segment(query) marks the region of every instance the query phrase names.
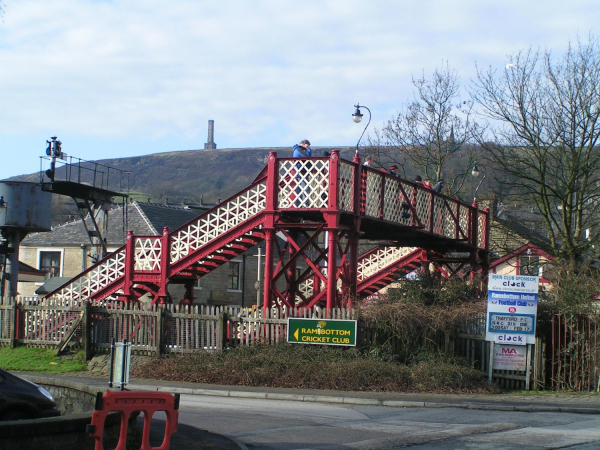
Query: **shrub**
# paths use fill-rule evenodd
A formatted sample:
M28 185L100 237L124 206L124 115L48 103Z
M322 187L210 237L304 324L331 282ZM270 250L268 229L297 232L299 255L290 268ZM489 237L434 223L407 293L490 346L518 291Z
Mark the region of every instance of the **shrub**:
M217 353L200 352L202 353L168 355L149 361L146 365L132 369L132 376L143 377L151 373L153 378L180 381L232 385L366 391L393 391L397 392L436 391L456 392L461 391L488 391L492 389L487 383L484 375L465 366L458 360L445 360L441 355L433 359L425 358L412 366L378 358L361 352L355 348L339 348L281 343L269 346L260 345L236 348ZM448 378L443 382L435 381L438 375Z
M365 344L376 347L371 350L378 354L396 355L402 361L409 361L412 356L422 351L443 351L445 340L453 335L465 319L486 312L486 293L482 288L481 280L466 281L456 278L440 279L428 274L423 274L416 280L402 283L400 288L388 290L388 296L373 302L364 303L359 306L359 316L375 329L375 337Z

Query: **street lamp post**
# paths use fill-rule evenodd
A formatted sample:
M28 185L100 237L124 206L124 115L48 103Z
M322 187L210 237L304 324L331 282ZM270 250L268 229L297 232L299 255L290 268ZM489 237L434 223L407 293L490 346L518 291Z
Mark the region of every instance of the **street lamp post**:
M360 123L362 120L363 115L360 111L361 107L367 110L369 114L369 119L357 143L356 148L356 155L359 155L359 146L360 142L370 123L371 119L371 112L369 108L363 105L363 106L356 104L355 107L356 108L354 113L352 114L352 118L355 123Z
M481 185L486 177L486 172L485 167L481 165L477 166L477 164L474 164L474 165L471 172L472 176L477 177L481 174L480 168L483 169L483 176L479 182L474 192L474 196L473 205L475 207L477 207L477 193Z

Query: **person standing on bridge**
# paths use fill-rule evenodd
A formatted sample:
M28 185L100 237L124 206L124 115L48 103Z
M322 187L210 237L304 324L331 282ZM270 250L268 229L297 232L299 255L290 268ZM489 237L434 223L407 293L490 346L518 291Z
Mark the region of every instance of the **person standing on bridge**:
M293 157L296 158L300 158L311 157L312 155L312 150L310 147L311 144L307 139L303 140L298 144L293 145Z
M296 175L297 185L295 191L296 194L294 203L296 207L308 207L309 205L305 204L310 192L310 188L308 185L306 177L307 177L312 166L311 162L298 162L296 165ZM310 143L306 138L299 143L293 146L293 158L308 158L312 156L312 150L310 147Z
M390 167L389 173L394 176L396 177L400 177L399 173L398 172L398 167L396 164L392 164Z

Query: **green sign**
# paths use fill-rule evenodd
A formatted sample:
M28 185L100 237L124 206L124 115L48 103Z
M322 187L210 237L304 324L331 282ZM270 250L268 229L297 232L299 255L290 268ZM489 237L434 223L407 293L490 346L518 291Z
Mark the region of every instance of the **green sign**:
M357 320L314 319L292 318L288 318L287 339L289 343L312 344L318 344L344 346L356 346L356 342Z

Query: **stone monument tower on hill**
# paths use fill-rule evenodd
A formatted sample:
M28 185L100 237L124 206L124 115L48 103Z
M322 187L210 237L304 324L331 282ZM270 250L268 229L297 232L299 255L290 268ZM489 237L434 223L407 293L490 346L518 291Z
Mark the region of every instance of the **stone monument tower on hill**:
M217 147L216 143L214 141L214 120L209 120L208 123L208 136L207 141L204 145L204 149L216 149Z

